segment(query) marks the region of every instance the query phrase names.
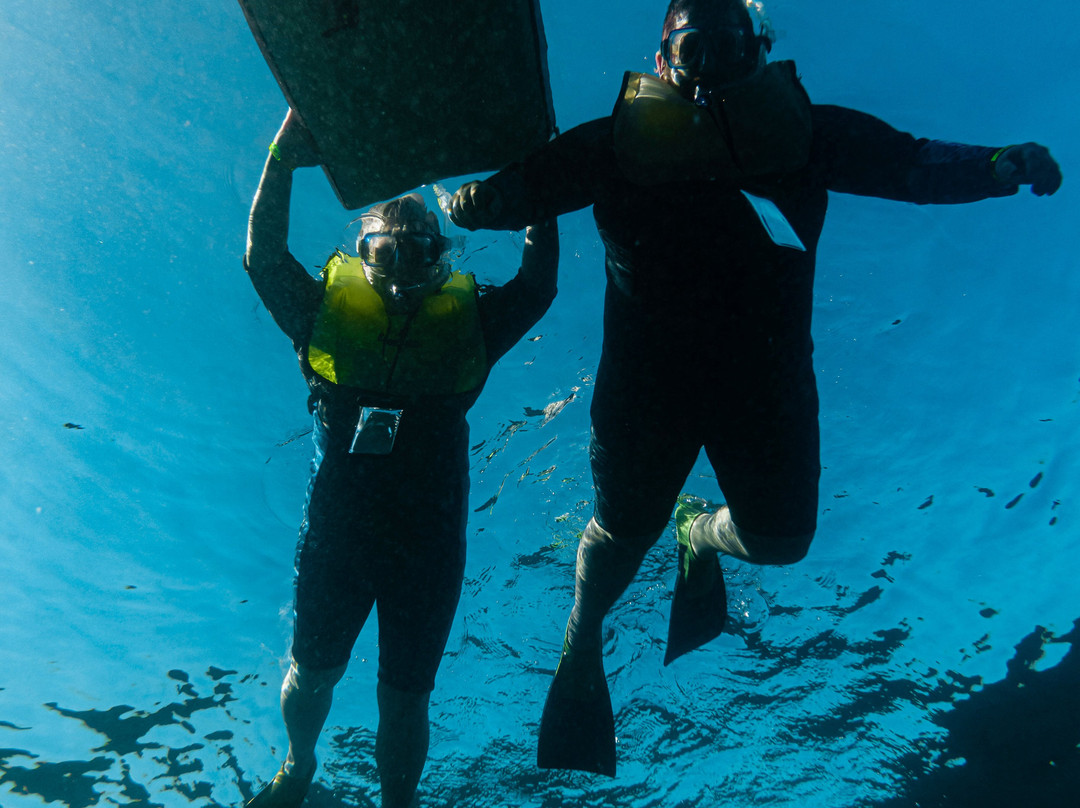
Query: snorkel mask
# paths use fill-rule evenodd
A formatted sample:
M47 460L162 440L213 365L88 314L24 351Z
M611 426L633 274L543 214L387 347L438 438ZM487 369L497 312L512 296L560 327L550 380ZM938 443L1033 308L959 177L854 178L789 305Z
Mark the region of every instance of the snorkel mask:
M700 27L688 24L671 30L661 44L661 55L670 70L671 82L683 91L692 89L694 101L705 104L712 91L743 81L756 75L765 64L765 58L775 38L761 2L746 0L745 7L747 12L745 23L722 23L704 18ZM697 14L691 13L686 19L689 23Z
M360 217L362 225L356 244L356 250L363 263L364 276L386 302L409 308L442 286L450 276L450 267L442 258L451 246L450 240L439 234L437 219L427 211L418 197L412 196L378 207ZM407 200L412 203L410 211L398 204L399 215L387 214L387 207Z

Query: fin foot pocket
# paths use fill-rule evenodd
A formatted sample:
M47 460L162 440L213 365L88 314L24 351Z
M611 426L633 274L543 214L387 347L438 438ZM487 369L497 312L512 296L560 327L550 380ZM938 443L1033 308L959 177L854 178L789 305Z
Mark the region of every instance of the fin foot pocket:
M727 601L725 584L717 553L701 556L694 553L690 540L690 529L695 519L706 512L695 504L691 498L683 497L676 508L675 517L678 546L678 562L674 596L670 613L667 645L664 662L665 667L680 656L705 644L721 634L726 624L727 616Z
M269 783L258 794L245 804L245 808L299 808L303 803L315 773L315 766L307 776L299 776L286 773L283 766Z

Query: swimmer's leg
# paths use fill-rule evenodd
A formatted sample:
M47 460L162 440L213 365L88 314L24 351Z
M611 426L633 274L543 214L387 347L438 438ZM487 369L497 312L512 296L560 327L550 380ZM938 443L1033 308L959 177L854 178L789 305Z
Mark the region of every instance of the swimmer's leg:
M248 808L300 808L316 770L315 748L319 735L331 708L333 688L345 673L345 665L322 671L298 665L294 659L285 678L281 693L281 706L289 741L289 749L285 762L272 781L247 804Z
M408 808L414 804L415 793L425 764L429 746L429 692L418 693L399 690L380 681L377 686L377 696L380 716L376 739L375 755L382 788L382 808Z
M611 776L615 775L615 744L613 712L602 663L602 624L605 616L633 579L645 554L660 535L656 532L636 537L617 537L602 528L594 517L585 529L578 547L574 605L566 631L561 658L547 697L541 721L538 749L538 765L542 768L561 768L595 772Z

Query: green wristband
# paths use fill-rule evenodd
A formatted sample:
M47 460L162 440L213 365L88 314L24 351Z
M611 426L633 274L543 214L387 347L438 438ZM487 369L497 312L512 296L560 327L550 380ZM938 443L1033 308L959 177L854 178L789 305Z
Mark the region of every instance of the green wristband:
M999 149L991 156L990 163L991 161L992 176L995 180L1004 181L998 176L997 169L997 162L1003 153L1012 148L1015 144L1006 146Z
M289 171L293 171L294 167L289 166L283 162L283 161L280 149L276 142L270 142L268 149L269 151L276 161L283 164Z

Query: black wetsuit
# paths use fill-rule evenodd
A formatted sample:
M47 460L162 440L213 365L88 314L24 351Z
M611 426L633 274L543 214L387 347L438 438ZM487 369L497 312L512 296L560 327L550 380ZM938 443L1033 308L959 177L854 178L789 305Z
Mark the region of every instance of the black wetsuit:
M307 359L307 346L323 296L323 282L312 277L290 254L270 271L248 273L262 301L293 344L310 387L316 448L297 553L296 615L292 654L299 665L319 670L347 664L355 639L375 604L379 621L379 679L401 691L430 692L455 613L463 578L469 478L467 413L483 387L455 395L402 397L374 395L328 382L313 371ZM554 273L543 289L528 285L520 276L481 295L478 305L489 368L543 316L555 294ZM404 411L392 452L387 455L348 454L361 405L398 408Z
M625 178L615 159L611 118L595 120L572 129L527 158L486 180L500 190L504 206L491 228L518 229L528 222L591 205L606 251L607 286L603 346L592 407L593 431L591 449L598 523L616 536L643 536L661 531L700 449L705 447L736 525L764 537L808 536L815 530L819 473L817 394L812 362L811 318L815 254L830 190L918 203L958 203L1015 193L1016 187L1001 184L992 177L991 148L915 139L868 115L841 107L814 105L811 158L801 171L742 182L741 188L775 202L807 247L805 253L773 244L738 186L722 181L700 181L641 186Z

